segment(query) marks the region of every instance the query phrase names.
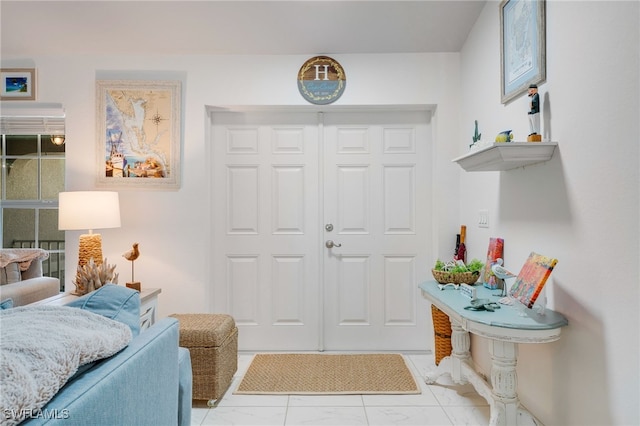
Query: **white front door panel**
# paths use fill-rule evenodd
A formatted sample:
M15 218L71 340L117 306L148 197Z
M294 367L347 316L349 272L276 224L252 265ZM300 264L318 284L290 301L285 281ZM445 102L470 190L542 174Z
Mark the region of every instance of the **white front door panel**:
M428 156L430 145L429 112L280 112L267 110L259 112L212 112L212 278L214 311L233 314L239 328L239 347L244 350L425 350L430 346L424 302L419 296L417 284L428 277L431 175ZM342 246L328 249L325 244L328 239Z
M324 319L324 347L333 350L425 350L427 339L425 309L417 309L423 303L415 285L425 278L429 238L430 210L428 203L431 183L427 159L430 146L426 113L396 112L324 114L324 221L334 225L334 231L324 233L326 239L331 239L342 246L325 250L324 269L325 314Z
M227 312L233 315L239 329L239 345L241 349L263 349L268 350L317 348L319 339L319 283L318 130L316 113L301 114L230 112L213 114L212 139L212 214L212 269L213 303L215 312Z

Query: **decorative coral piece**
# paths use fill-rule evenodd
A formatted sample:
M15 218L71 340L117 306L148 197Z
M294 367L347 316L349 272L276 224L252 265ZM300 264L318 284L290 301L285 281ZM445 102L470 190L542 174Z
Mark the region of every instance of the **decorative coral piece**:
M108 265L106 257L101 264L97 264L92 257L87 264L82 266L78 266L75 282L76 290L75 294L79 295L83 295L94 291L108 283L117 284L118 278L118 274L114 272L116 265Z

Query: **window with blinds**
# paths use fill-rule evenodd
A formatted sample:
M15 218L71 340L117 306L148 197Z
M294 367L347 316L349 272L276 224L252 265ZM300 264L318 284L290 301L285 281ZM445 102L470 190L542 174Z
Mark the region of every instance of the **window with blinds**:
M65 145L56 145L51 142L51 134L19 135L2 134L0 141L0 205L0 234L3 248L17 248L40 247L50 252L49 259L43 262L43 274L61 279L61 287L64 287L64 232L58 230L58 193L64 191L65 161Z

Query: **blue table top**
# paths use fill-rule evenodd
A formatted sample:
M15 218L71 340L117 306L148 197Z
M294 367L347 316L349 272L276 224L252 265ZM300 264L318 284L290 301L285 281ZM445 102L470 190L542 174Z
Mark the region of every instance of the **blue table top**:
M500 309L493 311L476 311L463 309L470 304L470 298L465 296L451 286L441 291L436 281L428 281L418 285L428 299L437 301L449 307L462 317L470 321L497 327L527 330L546 330L553 329L568 325L567 319L561 314L549 309L545 309L543 314L538 313L538 308L530 309L516 301L511 305L499 305ZM478 299L488 299L492 302L498 302L500 290L490 290L479 284L474 285Z

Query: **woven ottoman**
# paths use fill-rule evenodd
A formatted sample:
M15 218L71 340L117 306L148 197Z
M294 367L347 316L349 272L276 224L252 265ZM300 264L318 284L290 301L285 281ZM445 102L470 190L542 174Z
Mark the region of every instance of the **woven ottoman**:
M232 317L225 314L175 314L170 315L179 321L179 345L189 349L191 357L193 380L192 398L196 400L207 400L209 405L213 405L227 390L237 369L238 330Z

